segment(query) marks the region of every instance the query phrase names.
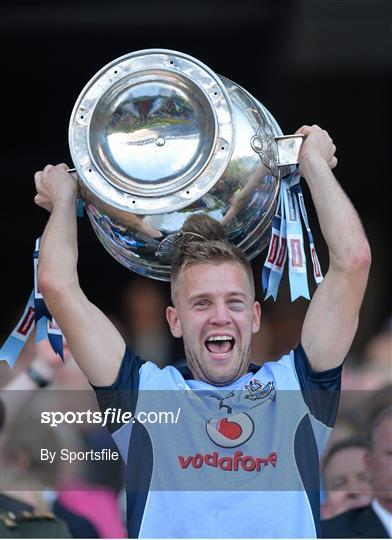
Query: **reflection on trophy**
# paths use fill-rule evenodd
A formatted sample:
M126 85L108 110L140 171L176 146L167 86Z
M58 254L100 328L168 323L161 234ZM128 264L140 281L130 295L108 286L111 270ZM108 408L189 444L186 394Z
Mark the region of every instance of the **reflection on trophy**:
M152 49L132 53L115 60L98 72L82 91L76 103L70 120L69 139L71 154L78 175L86 212L99 239L110 254L127 268L145 276L162 280L170 279L170 250L165 249L190 214L204 212L222 223L231 242L241 248L250 260L260 253L268 243L279 194L280 177L296 162L302 138L298 136L284 137L276 121L263 105L237 84L215 73L199 61L185 54L168 50Z

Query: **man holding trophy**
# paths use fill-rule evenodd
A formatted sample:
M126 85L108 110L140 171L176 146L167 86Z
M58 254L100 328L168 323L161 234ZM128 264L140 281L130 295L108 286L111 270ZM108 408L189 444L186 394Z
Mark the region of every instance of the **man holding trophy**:
M72 354L94 388L102 407L127 407L134 413L154 408L159 390L164 409L178 400L183 418L174 431L165 425L161 429L138 422L111 426L111 432L127 465L128 534L134 537L316 537L319 530L318 460L336 418L342 364L354 337L370 264L370 250L359 218L352 204L331 172L337 163L334 144L327 132L314 125L301 127L296 134L305 136L298 158L299 172L308 184L329 253L329 269L312 298L303 325L300 345L277 362L266 363L262 367L250 365L250 342L260 325L260 304L256 301L253 278L247 254L230 242L217 214L207 216L202 211L186 218L181 225L181 240L173 239L170 256L172 303L165 311L172 335L184 341L187 367L181 370L169 366L161 370L153 362L145 362L127 350L123 338L106 316L86 298L79 284L77 270L77 221L75 211L78 185L65 164L49 165L35 174L36 204L51 212L41 243L38 271L38 285L48 309L65 335ZM154 153L170 143L170 135L160 131L154 142ZM148 236L148 228L137 225L139 239ZM144 193L135 189L136 196L129 203L137 205ZM150 220L147 226L162 232L156 221ZM134 212L141 223L146 212ZM257 139L252 147L255 152L259 149ZM159 244L159 232L152 241ZM186 113L189 126L189 107Z

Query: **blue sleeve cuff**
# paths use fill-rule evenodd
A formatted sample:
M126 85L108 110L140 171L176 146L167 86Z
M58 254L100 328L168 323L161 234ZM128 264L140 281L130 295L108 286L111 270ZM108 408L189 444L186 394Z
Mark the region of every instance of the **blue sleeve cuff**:
M126 348L124 355L116 381L111 386L95 386L90 383L95 392L100 409L103 413L107 408L115 409L127 412L135 413L139 387L139 370L144 363L139 357L134 355ZM113 423L108 425L108 429L112 433L118 430L122 424Z
M313 370L313 369L301 344L294 350L294 363L303 398L308 407L311 414L325 425L332 428L336 419L339 403L341 384L341 378L342 366L340 366L320 372Z

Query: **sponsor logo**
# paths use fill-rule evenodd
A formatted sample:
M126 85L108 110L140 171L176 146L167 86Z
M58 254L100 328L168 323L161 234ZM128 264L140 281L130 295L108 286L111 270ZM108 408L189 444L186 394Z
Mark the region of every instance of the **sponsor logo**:
M230 448L242 445L243 444L250 439L254 431L254 425L253 421L249 415L243 412L238 414L228 416L220 418L212 418L207 421L206 426L207 434L212 441L219 446L226 448Z
M286 252L287 246L287 242L286 238L282 237L281 240L281 244L277 261L276 262L276 266L279 268L281 268L284 263Z
M311 250L311 256L313 261L315 276L317 277L321 277L321 271L319 263L316 252L314 247L312 247Z
M256 379L252 379L248 385L245 385L245 389L250 392L244 397L253 401L267 398L271 393L274 389L274 385L272 381L270 381L265 385Z
M30 330L34 322L34 317L35 311L33 307L29 307L29 308L23 320L20 325L17 329L17 333L22 334L20 335L26 336Z
M303 267L303 262L301 249L300 240L291 238L290 241L291 251L292 267L296 267L301 268Z
M270 248L270 252L267 261L272 264L275 262L278 252L279 236L275 234L273 234L271 239Z
M181 469L186 469L191 466L195 469L199 469L204 466L208 466L218 468L225 471L235 471L242 470L246 472L259 472L268 466L276 467L277 461L277 452L271 452L266 458L260 457L255 457L247 455L244 456L242 451L237 451L231 456L219 456L218 452L203 455L199 453L186 457L179 455L178 458Z

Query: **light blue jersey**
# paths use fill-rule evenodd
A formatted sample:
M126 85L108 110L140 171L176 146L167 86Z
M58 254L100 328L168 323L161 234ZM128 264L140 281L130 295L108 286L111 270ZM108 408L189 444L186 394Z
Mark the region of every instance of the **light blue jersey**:
M101 408L113 407L131 411L139 421L112 426L112 435L127 466L127 509L128 531L130 537L207 537L230 538L253 537L257 538L316 537L319 531L319 457L326 444L336 417L339 397L341 367L320 373L313 371L301 346L276 362L265 363L262 367L251 365L248 373L230 385L218 388L201 381L195 381L187 368L180 370L170 366L160 370L153 362L144 362L126 351L116 383L109 387L95 389ZM166 413L158 422L158 413Z

